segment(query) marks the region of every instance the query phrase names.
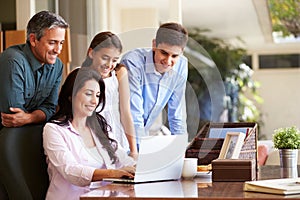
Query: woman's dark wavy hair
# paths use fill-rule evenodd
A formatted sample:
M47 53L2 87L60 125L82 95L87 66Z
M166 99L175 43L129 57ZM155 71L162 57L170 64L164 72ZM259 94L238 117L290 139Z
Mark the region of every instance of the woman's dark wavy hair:
M87 118L87 126L91 128L98 138L100 142L107 151L113 163L115 163L117 160L115 153L118 147L117 142L113 139L109 137L108 133L111 129L104 117L99 113L104 109L105 103L105 85L103 80L96 70L89 68L76 68L68 75L62 87L59 95L58 104L58 110L54 116L50 120L50 122L63 126L68 125L69 121L73 121L72 99L85 84L88 80L95 80L99 83L100 89L99 103L98 103L97 107L102 103L101 109L97 113L95 109L93 114Z
M94 49L92 50L97 51L100 49L105 48L109 48L113 47L119 50L121 54L123 48L120 40L118 37L118 36L111 32L107 31L105 32L101 32L96 35L95 35L90 44L89 49ZM87 54L85 61L84 61L81 66L84 67L88 67L92 64L92 60L88 55L88 51Z

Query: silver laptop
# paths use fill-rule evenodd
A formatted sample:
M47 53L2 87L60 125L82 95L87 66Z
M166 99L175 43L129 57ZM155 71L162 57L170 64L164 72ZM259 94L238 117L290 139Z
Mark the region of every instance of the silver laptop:
M102 180L106 181L110 181L122 183L139 183L160 181L175 180L180 179L182 171L183 163L185 155L186 148L188 143L188 134L182 135L155 136L149 136L141 138L139 153L137 162L136 166L136 170L134 179L130 179L124 178L118 179L108 178Z

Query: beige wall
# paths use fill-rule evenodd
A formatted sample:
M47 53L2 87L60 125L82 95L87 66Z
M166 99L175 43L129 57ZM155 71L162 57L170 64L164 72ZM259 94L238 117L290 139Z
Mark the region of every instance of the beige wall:
M129 8L125 9L121 9L121 22L120 26L122 32L130 31L134 29L137 29L151 27L157 27L159 24L159 20L158 9L154 8Z
M151 47L151 42L155 35L156 30L159 25L159 21L158 10L153 8L135 8L131 9L121 9L121 22L119 26L121 28L121 32L119 34L124 46L124 53L129 50L140 47Z
M291 69L285 70L281 69L271 70L256 70L254 74L254 79L260 82L261 84L259 91L260 94L264 100L263 104L259 106L263 116L264 125L260 128L260 133L266 135L268 139L272 139L272 135L274 130L280 127L291 126L295 125L300 128L300 69Z

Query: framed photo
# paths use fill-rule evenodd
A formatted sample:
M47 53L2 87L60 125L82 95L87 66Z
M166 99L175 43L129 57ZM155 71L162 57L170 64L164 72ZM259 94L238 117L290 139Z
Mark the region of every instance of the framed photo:
M219 155L219 159L238 159L246 134L241 132L227 132Z

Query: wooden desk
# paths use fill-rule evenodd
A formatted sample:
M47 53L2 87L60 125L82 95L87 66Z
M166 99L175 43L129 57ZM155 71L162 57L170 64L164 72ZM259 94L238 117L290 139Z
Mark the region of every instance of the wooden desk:
M192 180L185 180L162 182L138 184L134 185L118 184L108 184L81 196L80 200L124 199L148 200L155 199L201 199L205 200L224 199L262 199L266 200L273 199L278 199L291 198L300 199L300 195L294 196L289 196L266 194L261 193L245 192L243 190L243 182L211 182L211 179L206 177L198 177ZM279 178L280 176L280 170L279 166L263 166L260 170L260 179Z

